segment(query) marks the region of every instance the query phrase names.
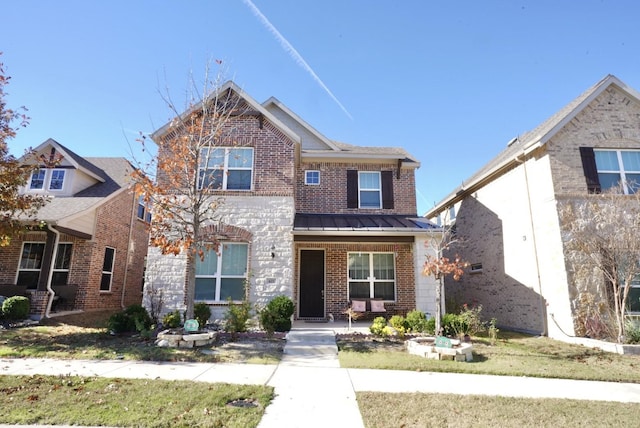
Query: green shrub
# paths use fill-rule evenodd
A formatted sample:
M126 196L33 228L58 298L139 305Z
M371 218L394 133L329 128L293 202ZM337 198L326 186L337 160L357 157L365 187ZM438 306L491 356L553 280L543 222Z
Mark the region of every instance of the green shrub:
M428 322L425 313L421 311L416 309L408 313L406 317L406 325L409 332L419 333L423 333L427 330L427 326Z
M282 295L274 297L259 314L260 323L265 331L270 335L275 331L280 332L285 332L291 330L291 317L295 311L295 307L293 301L289 297Z
M432 317L427 320L426 325L424 332L428 334L435 334L435 317Z
M627 318L625 325L625 339L626 343L631 344L636 344L640 343L640 322L637 320L631 318Z
M137 332L143 333L151 329L153 322L149 314L145 308L140 305L131 305L121 312L116 313L110 316L107 324L107 328L114 333Z
M397 332L398 336L402 338L404 337L407 329L407 324L406 320L403 316L399 315L394 315L390 318L389 323L393 329Z
M167 328L171 328L171 329L180 327L182 321L181 316L178 310L174 310L174 311L167 314L163 317L162 322L163 326Z
M229 306L225 314L225 319L224 330L235 336L236 333L245 332L247 328L247 322L250 316L251 306L248 301L244 301L240 304L234 304L229 297L228 302Z
M205 328L208 321L211 316L211 311L209 307L206 303L200 302L194 305L194 318L198 321L200 330L201 329Z
M7 298L2 304L2 311L3 317L9 320L22 320L28 318L30 310L30 302L28 298L23 296L13 296Z
M441 326L443 335L448 336L457 336L457 330L459 326L459 320L457 314L447 313L442 316Z
M377 317L375 318L374 318L373 322L369 329L371 333L377 336L384 336L383 331L387 325L387 320L383 317Z

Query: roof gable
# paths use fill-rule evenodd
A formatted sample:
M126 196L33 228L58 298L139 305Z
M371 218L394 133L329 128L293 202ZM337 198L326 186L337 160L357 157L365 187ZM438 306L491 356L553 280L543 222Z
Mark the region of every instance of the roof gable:
M85 173L100 182L105 182L108 178L101 169L92 163L51 138L49 138L34 149L37 159L54 156L58 154L62 157L62 161ZM29 162L29 158L24 156L21 159L22 161Z

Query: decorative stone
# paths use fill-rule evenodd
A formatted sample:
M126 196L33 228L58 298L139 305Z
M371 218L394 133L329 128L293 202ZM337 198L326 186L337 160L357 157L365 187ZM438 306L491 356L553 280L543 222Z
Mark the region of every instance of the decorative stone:
M452 347L442 347L435 343L437 339L433 338L413 338L405 341L405 347L410 354L420 356L428 359L453 360L462 362L473 361L472 347L472 343L462 343L458 340L450 340Z

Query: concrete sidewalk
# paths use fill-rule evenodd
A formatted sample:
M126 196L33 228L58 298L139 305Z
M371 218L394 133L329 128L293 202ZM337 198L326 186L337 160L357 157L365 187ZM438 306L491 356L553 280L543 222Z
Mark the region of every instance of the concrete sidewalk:
M278 365L150 362L111 360L1 359L0 364L0 375L43 374L56 375L100 376L117 378L174 379L241 384L269 385L275 387L275 398L267 408L259 428L314 427L339 426L364 427L354 394L361 391L443 393L503 396L533 398L553 398L640 403L640 384L464 374L360 369L344 369L339 367L335 334L346 330L346 326L339 324L307 324L296 322L293 329L288 335L283 358Z

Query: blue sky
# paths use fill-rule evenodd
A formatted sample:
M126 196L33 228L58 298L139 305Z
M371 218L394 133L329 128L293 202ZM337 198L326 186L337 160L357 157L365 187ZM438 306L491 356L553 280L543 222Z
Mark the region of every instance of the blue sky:
M24 0L3 3L0 48L11 81L8 100L10 106L27 106L32 123L9 142L10 151L19 156L27 146L36 146L51 137L84 156L129 156L138 131L152 132L170 117L157 91L167 87L176 99L182 99L189 73L202 77L208 59L222 59L230 77L260 103L273 95L329 138L350 144L404 147L423 164L416 174L419 214L425 212L504 148L511 138L530 130L607 74L614 74L630 86L640 90L640 4L635 0L521 0L486 1L280 0L136 1L39 1Z

